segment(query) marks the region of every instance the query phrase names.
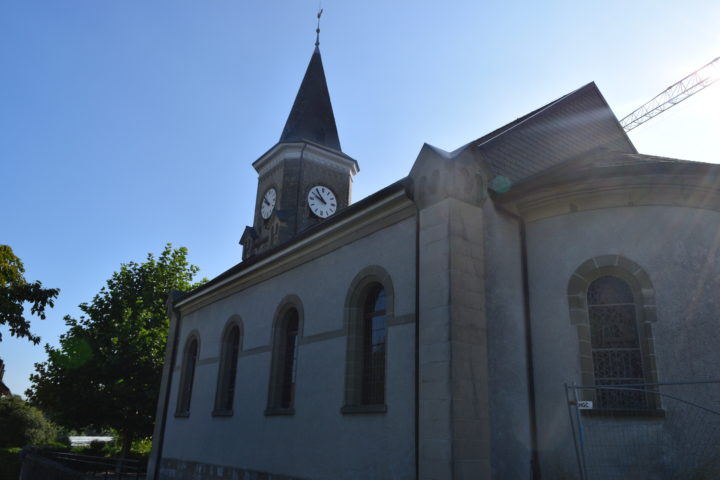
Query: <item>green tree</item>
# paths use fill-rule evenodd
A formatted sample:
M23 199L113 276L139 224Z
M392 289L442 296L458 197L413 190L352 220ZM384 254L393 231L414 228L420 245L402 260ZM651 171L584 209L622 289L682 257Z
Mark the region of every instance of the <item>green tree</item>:
M44 417L41 411L33 407L17 396L0 397L0 448L17 447L23 447L29 445L45 445L54 440L58 431L56 426Z
M31 306L31 314L36 315L42 319L46 319L45 310L46 306L53 307L53 301L59 293L59 289L44 289L40 281L28 282L24 276L25 270L22 262L13 252L9 245L0 245L0 325L8 325L11 335L21 338L25 337L36 344L40 341L39 337L31 333L29 320L24 317L24 305L27 301ZM0 332L0 342L3 336Z
M199 269L187 262L187 248L173 249L169 243L157 259L150 253L144 263L131 262L121 265L91 302L79 305L83 315L78 319L64 317L69 330L60 337L60 346L56 348L46 345L48 361L34 365L37 372L31 375L32 386L26 393L31 402L46 411L55 421L69 428L113 428L119 432L123 443L123 454L127 454L133 439L151 435L159 390L168 326L166 302L170 291L194 289L193 278Z

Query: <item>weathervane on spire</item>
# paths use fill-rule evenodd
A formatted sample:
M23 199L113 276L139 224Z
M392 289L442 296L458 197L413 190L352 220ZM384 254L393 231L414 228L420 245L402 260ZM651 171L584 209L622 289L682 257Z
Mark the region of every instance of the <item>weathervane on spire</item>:
M317 15L317 19L316 38L315 46L318 47L320 43L319 41L320 27L320 19L323 12L324 11L321 7Z

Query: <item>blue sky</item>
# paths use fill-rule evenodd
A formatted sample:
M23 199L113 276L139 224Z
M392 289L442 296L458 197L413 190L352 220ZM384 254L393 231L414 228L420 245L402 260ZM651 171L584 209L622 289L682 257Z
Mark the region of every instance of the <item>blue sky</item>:
M190 248L190 260L211 278L240 261L239 239L245 225L251 223L257 179L251 163L277 142L313 49L317 1L235 0L0 0L0 179L0 243L8 243L25 263L28 278L62 290L46 321L34 320L32 329L53 345L65 328L63 315L79 315L78 303L90 301L120 264L160 252L166 242ZM720 4L716 1L624 1L584 2L552 1L362 1L323 0L321 50L343 150L358 160L361 169L352 188L355 201L406 175L424 141L449 151L593 80L620 118L687 74L720 55ZM720 86L715 85L629 134L640 152L708 162L720 162L717 139L720 128ZM0 354L7 364L6 383L16 393L24 392L34 363L45 359L43 348L11 337L5 329Z

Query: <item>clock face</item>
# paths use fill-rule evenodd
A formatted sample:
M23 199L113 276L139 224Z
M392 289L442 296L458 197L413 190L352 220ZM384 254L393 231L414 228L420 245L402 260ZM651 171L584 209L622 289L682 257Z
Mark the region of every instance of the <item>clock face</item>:
M337 209L337 202L334 193L329 188L318 185L311 188L308 194L308 205L312 213L318 217L322 218L326 218L335 213Z
M276 202L277 198L277 193L275 188L269 188L265 193L262 198L260 209L261 217L266 220L270 217L275 207Z

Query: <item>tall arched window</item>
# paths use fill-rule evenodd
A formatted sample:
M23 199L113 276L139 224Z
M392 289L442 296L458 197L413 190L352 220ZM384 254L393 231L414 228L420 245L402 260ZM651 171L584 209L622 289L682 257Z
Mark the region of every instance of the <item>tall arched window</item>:
M237 367L241 340L241 331L240 327L236 322L232 322L225 330L222 341L215 406L214 415L232 415L233 411L233 405L236 382Z
M296 310L292 309L286 315L285 323L282 335L282 350L281 354L282 358L280 361L281 369L280 383L281 389L280 402L279 406L282 408L290 408L294 407L296 375L297 346L298 332L298 315Z
M279 314L275 324L273 336L273 346L270 385L266 415L282 415L293 414L296 395L296 378L298 351L301 325L301 313L298 308L299 300L294 299L291 303L286 302L279 310Z
M177 403L176 416L189 416L195 368L197 361L199 346L197 335L191 335L187 341L184 349Z
M387 383L386 379L387 357L386 350L388 325L392 324L394 316L394 296L391 278L384 269L378 266L371 266L362 270L352 282L345 305L347 328L347 347L345 397L345 402L341 410L344 414L365 413L382 413L386 411Z
M607 275L597 278L589 284L587 295L587 302L590 328L591 346L595 384L599 386L617 386L646 383L646 378L643 369L643 357L641 348L636 315L636 306L630 286L623 280L614 276ZM596 393L598 408L615 409L642 409L647 408L646 396L643 392L598 389Z
M376 283L370 291L364 303L363 318L362 359L362 385L361 396L362 404L370 405L385 404L385 371L386 351L385 347L386 333L386 299L384 287Z
M657 383L657 373L651 325L657 319L654 289L650 278L641 266L621 255L604 255L590 259L578 267L568 283L568 299L571 323L576 326L579 343L580 365L583 385L600 387L582 390L582 399L594 401L593 408L599 413L605 410L653 413L660 405L658 396L651 393L655 387L641 385Z

